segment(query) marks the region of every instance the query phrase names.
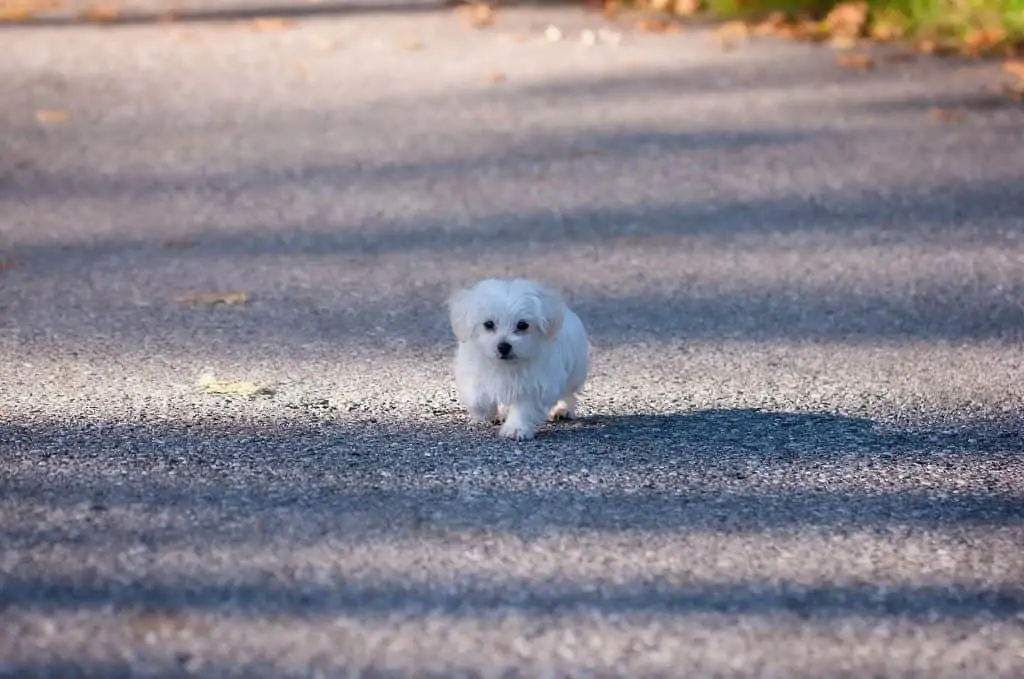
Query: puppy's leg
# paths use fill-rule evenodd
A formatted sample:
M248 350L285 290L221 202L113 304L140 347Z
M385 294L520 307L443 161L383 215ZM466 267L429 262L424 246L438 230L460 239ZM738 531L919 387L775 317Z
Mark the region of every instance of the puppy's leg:
M517 440L530 439L534 437L538 428L545 420L546 412L544 408L534 402L517 402L509 405L507 415L504 423L499 431L499 435L505 438Z
M577 398L574 393L570 392L565 394L555 407L549 412L549 420L556 420L563 419L570 420L576 417Z
M498 420L498 406L494 401L486 398L477 398L467 403L470 421L474 424L496 423Z

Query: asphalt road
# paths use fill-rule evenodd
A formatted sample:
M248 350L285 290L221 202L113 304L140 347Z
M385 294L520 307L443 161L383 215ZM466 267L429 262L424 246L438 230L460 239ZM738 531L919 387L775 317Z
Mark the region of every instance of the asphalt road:
M666 36L625 32L621 45L583 45L578 32L605 24L574 9L504 11L491 29L468 30L449 12L319 12L287 26L230 21L0 27L0 653L0 676L493 677L1021 677L1024 665L1024 109L999 96L999 65L881 56L871 72L837 68L832 48L760 40L722 51L705 29ZM451 286L505 273L539 277L562 289L592 333L595 365L580 421L545 428L537 441L514 444L468 427L453 398L444 298ZM271 386L275 393L253 397L204 394L202 376ZM244 304L195 306L182 295L247 292ZM549 23L564 30L562 42L542 38Z

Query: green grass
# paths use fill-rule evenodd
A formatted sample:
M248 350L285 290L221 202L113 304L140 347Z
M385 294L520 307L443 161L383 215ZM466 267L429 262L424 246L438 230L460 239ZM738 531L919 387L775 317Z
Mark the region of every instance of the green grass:
M871 11L871 21L899 27L905 35L956 40L962 40L973 32L984 30L1003 30L1009 43L1024 43L1024 0L869 0ZM781 11L791 15L803 14L811 17L822 18L834 6L839 3L834 0L706 0L706 7L713 14L723 17L744 18L762 16L775 11Z

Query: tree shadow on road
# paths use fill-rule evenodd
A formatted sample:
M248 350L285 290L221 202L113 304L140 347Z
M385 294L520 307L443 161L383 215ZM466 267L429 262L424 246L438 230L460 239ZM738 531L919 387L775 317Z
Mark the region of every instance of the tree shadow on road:
M971 523L1006 525L1024 518L1024 502L1012 485L1022 472L1019 423L992 423L953 430L898 430L861 418L824 414L725 409L656 415L597 415L545 427L536 440L518 444L497 439L495 430L466 427L460 414L440 415L415 423L383 416L349 416L321 412L307 422L246 424L243 412L189 425L147 422L0 424L4 450L3 497L17 514L40 506L80 508L85 518L102 522L109 509L155 514L170 506L187 513L196 510L211 520L156 531L180 540L195 530L231 533L221 525L242 524L263 535L296 520L317 534L419 530L420 524L532 534L561 529L743 532L802 526L876 528L897 524L932 525ZM17 528L14 520L4 527L12 544L46 534L42 527ZM356 529L341 517L359 517ZM95 539L112 539L102 530Z
M95 26L113 27L171 23L218 23L242 21L271 17L284 19L303 20L371 15L412 15L450 11L460 5L469 3L461 0L351 0L292 3L235 0L188 2L123 2L116 11L97 12L89 3L72 1L54 10L43 11L16 21L0 21L0 31L30 28L54 27ZM512 0L501 4L507 7L551 7L580 5L572 0Z

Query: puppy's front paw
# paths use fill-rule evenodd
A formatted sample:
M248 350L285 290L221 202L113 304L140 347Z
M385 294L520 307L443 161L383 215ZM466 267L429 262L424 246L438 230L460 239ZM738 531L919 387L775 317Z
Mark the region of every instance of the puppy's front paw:
M493 406L482 405L469 408L469 420L472 425L489 425L499 423L498 414L498 409Z
M572 420L576 418L574 407L564 401L560 401L549 413L548 417L549 421Z
M526 440L534 438L536 432L536 428L521 422L506 421L499 430L499 435L503 438L514 440Z

